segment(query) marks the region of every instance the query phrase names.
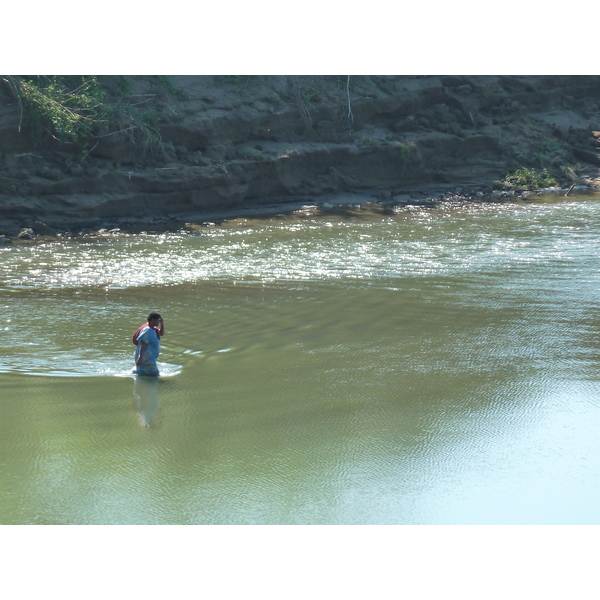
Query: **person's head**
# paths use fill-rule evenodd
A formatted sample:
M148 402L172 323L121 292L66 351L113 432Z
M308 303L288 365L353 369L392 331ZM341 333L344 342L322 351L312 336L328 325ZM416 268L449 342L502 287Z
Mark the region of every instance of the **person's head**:
M148 314L147 320L149 325L153 326L157 326L159 325L162 318L159 312L152 312Z

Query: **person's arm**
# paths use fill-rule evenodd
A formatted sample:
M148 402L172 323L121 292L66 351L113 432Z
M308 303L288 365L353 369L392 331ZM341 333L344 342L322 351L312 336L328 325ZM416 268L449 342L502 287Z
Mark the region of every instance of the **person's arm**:
M164 336L165 332L164 321L162 317L161 317L160 321L160 325L159 332L161 337Z
M148 343L141 341L138 340L138 344L140 348L138 359L136 363L136 367L140 367L142 363L143 359L144 351Z

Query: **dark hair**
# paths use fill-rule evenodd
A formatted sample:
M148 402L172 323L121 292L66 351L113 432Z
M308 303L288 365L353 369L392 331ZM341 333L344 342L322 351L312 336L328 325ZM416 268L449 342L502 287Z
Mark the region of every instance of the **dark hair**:
M156 319L160 319L162 318L159 312L150 312L147 318L148 323L149 321Z

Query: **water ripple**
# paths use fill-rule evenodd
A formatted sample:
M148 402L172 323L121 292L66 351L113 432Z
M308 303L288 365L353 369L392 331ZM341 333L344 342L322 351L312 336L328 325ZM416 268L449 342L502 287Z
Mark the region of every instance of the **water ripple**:
M508 269L528 271L553 261L557 272L575 268L578 263L595 259L590 244L600 231L587 218L592 203L580 201L576 204L485 205L424 209L405 215L376 220L336 221L318 219L290 224L267 221L240 228L209 229L199 234L180 233L157 236L150 235L81 242L68 242L4 249L0 256L3 271L2 286L9 289L27 287L60 288L89 286L117 288L209 280L260 281L376 280L395 278L441 276L463 273L500 273Z

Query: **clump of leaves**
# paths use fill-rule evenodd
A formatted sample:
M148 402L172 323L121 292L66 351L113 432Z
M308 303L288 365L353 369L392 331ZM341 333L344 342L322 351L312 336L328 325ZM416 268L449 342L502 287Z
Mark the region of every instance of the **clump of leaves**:
M96 76L61 76L43 77L29 77L13 78L13 83L23 113L31 128L34 139L40 140L44 130L61 142L85 142L96 125L104 120L103 94Z
M157 125L160 115L153 106L154 94L134 95L130 79L121 75L118 81L118 92L111 95L103 91L98 76L2 76L0 81L6 84L17 101L21 111L21 124L26 122L33 144L40 143L46 134L63 143L78 144L82 150L82 157L85 158L101 138L116 135L125 136L134 144L140 142L144 151L161 149L162 143ZM163 79L157 78L159 85L165 86Z
M522 190L536 190L553 186L557 186L560 184L555 177L550 174L546 168L541 169L527 168L523 167L511 173L508 173L501 183L505 189Z

